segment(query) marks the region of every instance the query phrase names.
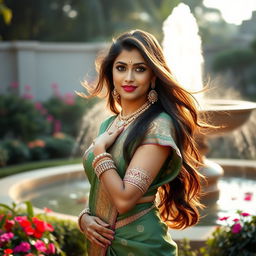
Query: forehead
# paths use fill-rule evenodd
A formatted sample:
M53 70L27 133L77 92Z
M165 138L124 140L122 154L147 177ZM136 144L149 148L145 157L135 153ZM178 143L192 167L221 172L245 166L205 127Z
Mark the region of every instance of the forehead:
M133 63L137 63L142 62L146 63L145 59L143 57L139 51L135 48L131 50L129 50L123 49L120 54L119 54L115 60L115 62L121 61L122 62L129 63L131 60Z

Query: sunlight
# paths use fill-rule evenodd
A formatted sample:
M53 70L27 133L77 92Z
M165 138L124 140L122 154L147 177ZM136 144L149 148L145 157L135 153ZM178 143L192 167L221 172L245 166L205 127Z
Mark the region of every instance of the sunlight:
M220 9L221 12L223 17L228 23L232 23L237 25L241 24L243 20L245 20L250 19L253 11L256 10L256 1L254 0L224 0L226 1L220 0L204 0L204 5L208 7Z

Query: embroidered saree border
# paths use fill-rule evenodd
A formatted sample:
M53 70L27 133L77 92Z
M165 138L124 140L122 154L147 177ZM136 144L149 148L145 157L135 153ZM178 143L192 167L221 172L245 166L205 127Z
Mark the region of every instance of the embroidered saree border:
M117 221L115 225L115 229L117 229L125 226L128 225L137 220L141 217L145 215L149 212L154 208L155 208L155 205L152 205L150 208L143 210L139 212L124 219Z

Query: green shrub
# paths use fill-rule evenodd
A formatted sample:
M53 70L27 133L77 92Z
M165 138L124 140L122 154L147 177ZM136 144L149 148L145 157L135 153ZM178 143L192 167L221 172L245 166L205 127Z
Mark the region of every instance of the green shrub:
M87 100L77 96L73 96L69 94L66 94L71 96L67 96L65 100L65 96L55 96L43 103L44 106L47 110L50 115L56 120L60 121L61 125L61 131L75 137L78 135L84 113L98 100L94 99ZM53 131L55 130L53 126ZM54 126L54 120L53 123Z
M0 167L2 167L6 165L9 158L8 152L0 143Z
M46 145L45 146L46 150L48 153L50 158L59 158L70 157L73 149L75 145L75 141L71 136L61 133L57 133L53 135L55 136L50 137L46 137L45 140Z
M49 133L49 128L50 128L49 124L45 118L35 109L34 104L30 100L11 94L4 95L0 95L0 133L3 138L7 138L7 137L20 139L24 141L29 141L27 140L33 139L40 134L44 134Z
M12 164L21 163L29 160L30 158L30 153L28 148L26 144L19 140L15 139L7 139L2 142L2 147L7 151L8 157L7 164Z

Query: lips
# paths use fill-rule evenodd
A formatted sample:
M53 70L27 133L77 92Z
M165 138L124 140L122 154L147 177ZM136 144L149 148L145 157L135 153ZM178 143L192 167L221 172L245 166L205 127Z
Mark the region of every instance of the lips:
M132 92L136 90L137 87L132 85L125 85L121 87L125 90L124 91L128 92Z

